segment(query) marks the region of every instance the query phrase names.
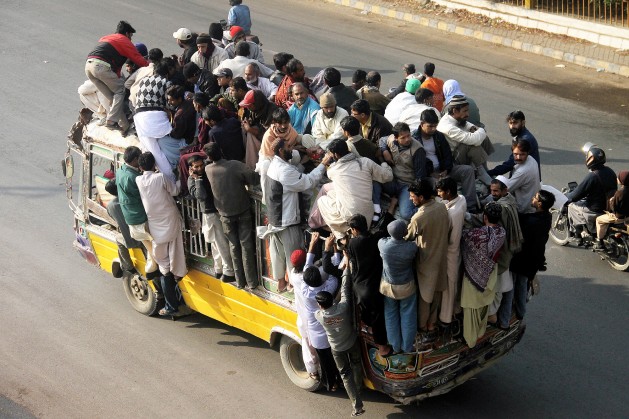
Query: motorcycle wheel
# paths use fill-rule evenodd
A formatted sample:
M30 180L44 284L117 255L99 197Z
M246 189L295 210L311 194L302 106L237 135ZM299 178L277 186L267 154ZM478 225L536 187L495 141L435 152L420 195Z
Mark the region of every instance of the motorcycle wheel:
M568 243L570 239L569 230L568 220L567 215L561 213L560 209L551 208L550 212L552 217L551 228L549 233L552 240L559 245L564 246Z
M611 247L613 250L612 254L606 257L607 262L616 270L621 271L625 271L629 270L629 245L627 237L624 236L617 240L606 240L606 246Z

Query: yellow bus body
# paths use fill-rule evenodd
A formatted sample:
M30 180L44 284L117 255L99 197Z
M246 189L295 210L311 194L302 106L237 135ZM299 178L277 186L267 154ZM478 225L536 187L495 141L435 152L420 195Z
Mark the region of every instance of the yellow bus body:
M210 275L195 269L190 269L188 273L179 283L186 305L197 312L244 331L268 342L272 342L274 333L281 330L289 332L296 337L300 335L296 326L297 316L296 312L252 293L241 290L232 285L224 283ZM92 244L101 268L111 273L113 261L118 258L117 245L108 239L90 231L88 236ZM139 249L133 249L132 256L136 267L144 269L144 258Z

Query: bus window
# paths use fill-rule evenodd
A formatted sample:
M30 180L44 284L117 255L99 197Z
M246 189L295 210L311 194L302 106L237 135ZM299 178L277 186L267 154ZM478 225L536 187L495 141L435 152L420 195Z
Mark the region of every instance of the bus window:
M92 224L99 225L113 224L114 222L107 212L106 206L114 197L105 190L105 184L114 176L114 154L111 149L97 145L91 145L89 155L89 174L86 180L89 180L89 184L86 190L88 194L86 202L89 219Z
M114 163L112 151L99 147L92 147L90 158L90 177L91 181L90 186L90 194L89 198L104 208L106 208L107 205L114 197L105 190L105 185L113 175L114 171Z
M74 211L78 210L83 211L83 191L82 187L83 183L83 167L84 155L76 149L71 148L66 159L66 189L67 197L69 200L71 209Z

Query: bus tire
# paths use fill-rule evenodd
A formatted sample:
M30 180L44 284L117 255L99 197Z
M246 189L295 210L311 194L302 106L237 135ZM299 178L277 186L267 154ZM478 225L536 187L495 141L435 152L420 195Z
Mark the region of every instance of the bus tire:
M127 299L135 310L142 314L149 316L156 314L159 308L159 302L155 293L148 283L147 280L136 274L134 275L124 275L122 278L123 286Z
M311 378L306 370L303 360L301 345L293 339L283 334L280 341L280 356L283 367L290 380L298 387L307 391L313 392L319 389L321 382Z

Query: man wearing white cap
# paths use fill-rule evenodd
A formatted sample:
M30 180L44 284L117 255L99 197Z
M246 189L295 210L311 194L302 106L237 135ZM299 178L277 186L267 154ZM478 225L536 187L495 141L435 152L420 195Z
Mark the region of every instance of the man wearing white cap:
M487 138L486 131L482 128L474 125L468 121L469 113L469 105L465 96L457 95L450 100L448 108L448 113L441 118L437 127L437 131L442 132L450 145L455 163L461 165L471 165L475 170L477 179L487 186L491 183L491 177L487 174L486 167L488 155L482 145Z
M179 62L180 66L183 66L189 62L196 51L196 42L197 34L193 33L187 28L180 28L175 32L173 34L173 38L175 38L179 47L185 49L182 53L179 58Z

